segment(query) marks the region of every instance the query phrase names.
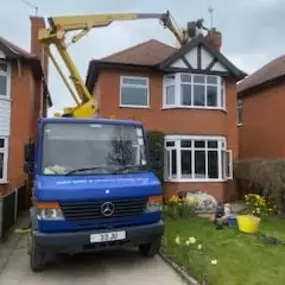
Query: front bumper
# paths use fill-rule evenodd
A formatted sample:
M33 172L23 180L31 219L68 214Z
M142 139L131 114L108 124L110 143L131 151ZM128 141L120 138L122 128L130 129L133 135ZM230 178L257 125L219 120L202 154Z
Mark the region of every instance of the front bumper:
M93 251L122 248L133 246L138 246L142 244L148 243L156 239L161 238L164 232L164 223L161 221L153 224L129 227L123 228L119 228L107 230L102 230L73 232L57 233L45 233L34 230L33 232L33 236L35 243L45 250L52 252L59 253L68 253L72 254L76 253ZM122 230L126 231L126 239L117 241L107 242L94 243L90 243L90 235L95 234L118 231L122 231Z

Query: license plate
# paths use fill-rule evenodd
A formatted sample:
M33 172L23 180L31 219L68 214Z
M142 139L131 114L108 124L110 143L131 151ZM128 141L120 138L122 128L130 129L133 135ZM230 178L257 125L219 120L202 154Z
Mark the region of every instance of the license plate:
M90 242L92 243L96 243L110 241L122 240L126 239L126 231L119 231L115 232L111 232L96 234L91 234L90 237Z

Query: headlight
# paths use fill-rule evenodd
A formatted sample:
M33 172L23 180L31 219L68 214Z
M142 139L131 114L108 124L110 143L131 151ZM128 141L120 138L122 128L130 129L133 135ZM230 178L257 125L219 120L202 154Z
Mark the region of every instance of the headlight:
M163 205L162 200L162 196L153 196L149 197L147 204L146 211L147 212L158 212L162 211L162 207Z
M39 203L36 205L37 211L37 219L40 220L49 220L53 221L54 220L64 220L64 217L62 212L60 208L58 203Z

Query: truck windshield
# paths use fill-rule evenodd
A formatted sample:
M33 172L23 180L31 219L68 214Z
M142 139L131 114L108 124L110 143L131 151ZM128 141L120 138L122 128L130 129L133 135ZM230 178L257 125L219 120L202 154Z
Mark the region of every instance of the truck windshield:
M46 175L68 175L72 173L72 175L101 174L105 174L127 172L135 172L145 170L147 166L147 161L143 133L142 128L136 126L109 124L66 123L47 123L44 127L43 141L42 166L42 173Z

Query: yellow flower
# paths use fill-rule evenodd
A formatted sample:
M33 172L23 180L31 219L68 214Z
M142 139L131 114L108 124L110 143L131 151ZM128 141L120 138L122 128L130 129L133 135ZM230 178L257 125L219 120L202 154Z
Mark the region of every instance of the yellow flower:
M194 237L190 237L189 240L190 244L195 244L196 243L196 239Z
M213 265L217 265L218 261L216 260L211 260L211 264Z
M188 246L190 245L190 241L188 240L184 243Z
M202 245L200 243L198 246L199 251L200 250L202 249Z
M176 244L180 244L180 237L178 236L176 236L175 242Z

